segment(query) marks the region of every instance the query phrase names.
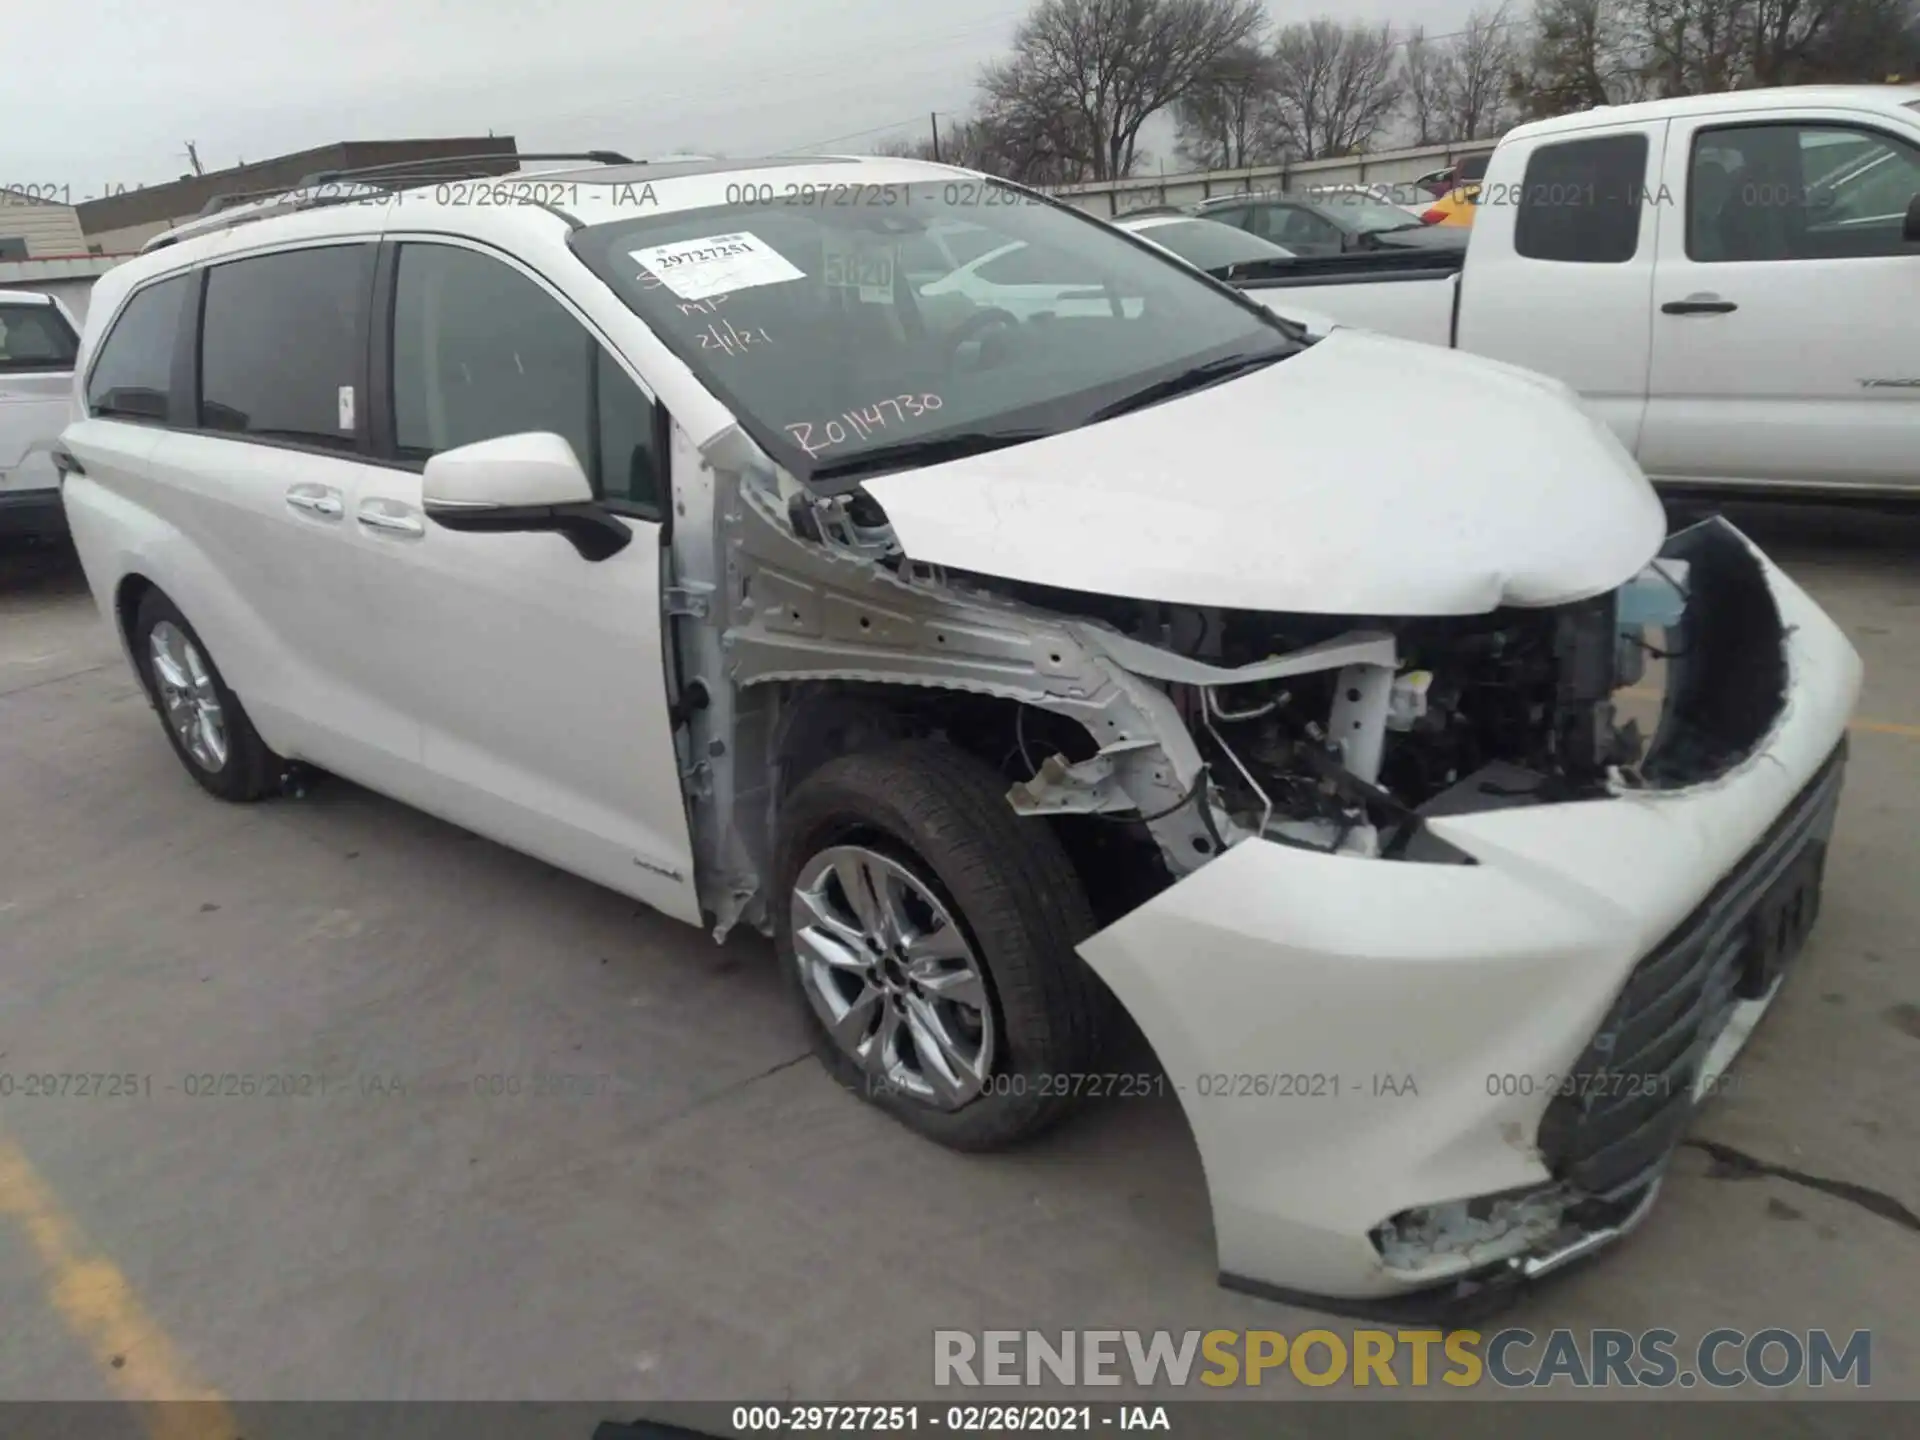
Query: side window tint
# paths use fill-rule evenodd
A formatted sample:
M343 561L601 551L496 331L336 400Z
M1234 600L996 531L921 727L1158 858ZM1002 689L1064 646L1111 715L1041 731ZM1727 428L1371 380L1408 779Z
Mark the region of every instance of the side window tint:
M1528 258L1577 263L1619 264L1632 260L1637 250L1648 157L1648 141L1644 134L1627 134L1541 146L1528 158L1515 218L1515 252Z
M148 286L134 293L107 335L88 379L87 398L89 413L99 417L163 423L167 419L172 366L179 321L192 277L179 275Z
M71 369L75 357L76 343L72 330L58 310L46 304L0 305L0 373Z
M1872 131L1836 126L1784 124L1706 129L1695 135L1690 162L1686 251L1695 261L1786 261L1912 254L1916 247L1903 239L1905 212L1920 188L1920 152L1896 138Z
M354 391L361 375L368 296L368 245L349 245L296 250L220 264L208 269L202 324L200 424L203 429L352 450L356 444Z
M658 507L660 493L654 405L578 320L537 283L504 262L459 246L407 244L400 249L394 311L392 400L397 445L406 457L423 460L441 451L492 438L535 431L558 434L568 441L600 497Z

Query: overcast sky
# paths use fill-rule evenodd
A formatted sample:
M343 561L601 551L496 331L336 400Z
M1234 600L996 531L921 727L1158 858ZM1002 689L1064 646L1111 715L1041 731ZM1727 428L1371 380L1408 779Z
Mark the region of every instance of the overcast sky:
M9 82L0 96L0 186L67 185L75 204L111 188L163 182L186 172L189 139L208 170L341 140L497 133L515 135L522 150L606 147L641 156L688 149L749 156L813 146L858 151L889 130L924 129L926 111L965 112L981 62L1004 53L1027 0L523 0L62 0L5 7ZM1285 22L1327 13L1451 30L1473 6L1465 0L1269 0L1269 12Z

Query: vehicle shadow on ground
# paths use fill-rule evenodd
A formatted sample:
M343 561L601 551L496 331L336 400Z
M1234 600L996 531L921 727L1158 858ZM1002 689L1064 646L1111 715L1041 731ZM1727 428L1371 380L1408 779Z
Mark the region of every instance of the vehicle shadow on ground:
M49 600L84 594L87 586L77 555L69 545L61 544L0 542L0 599L18 597Z

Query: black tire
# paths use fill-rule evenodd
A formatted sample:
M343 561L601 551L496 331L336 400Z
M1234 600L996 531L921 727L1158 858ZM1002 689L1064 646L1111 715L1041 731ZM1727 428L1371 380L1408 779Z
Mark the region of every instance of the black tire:
M1113 1002L1074 949L1096 926L1084 889L1059 841L1044 821L1016 816L1006 801L1007 781L985 763L945 743L920 738L833 759L803 780L783 807L775 868L780 887L772 898L777 953L811 1036L815 1053L835 1080L935 1142L960 1151L997 1150L1038 1134L1069 1114L1078 1088L1070 1077L1090 1073L1101 1052L1103 1023ZM828 846L852 842L886 854L929 882L970 941L982 965L997 1030L991 1084L959 1109L944 1109L871 1079L828 1033L807 996L792 934L791 896L806 863Z
M137 609L130 642L136 666L168 740L184 768L203 789L221 799L236 803L254 801L270 793L283 765L261 740L240 702L225 681L207 647L175 604L157 588L145 593ZM224 718L227 747L224 762L214 769L204 765L191 754L170 722L155 671L150 641L154 629L165 622L179 630L197 651L209 675Z

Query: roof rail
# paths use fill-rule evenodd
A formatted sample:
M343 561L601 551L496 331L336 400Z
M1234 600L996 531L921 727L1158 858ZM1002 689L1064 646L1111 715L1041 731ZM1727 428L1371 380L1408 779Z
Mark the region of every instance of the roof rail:
M194 218L206 217L244 203L284 195L294 196L320 186L356 183L372 187L395 187L433 181L476 178L473 166L479 162L506 163L516 167L527 161L584 160L603 165L644 164L611 149L577 152L540 152L534 153L493 151L435 157L424 157L369 166L313 171L291 186L273 186L257 190L220 192L207 201ZM314 197L314 203L330 203L334 197Z
M417 159L376 166L313 172L291 187L279 186L253 191L223 192L212 197L194 217L148 240L140 249L143 254L198 235L274 215L338 204L358 203L385 192L433 182L475 179L474 161L520 164L525 161L587 160L600 166L646 164L613 151L596 150L583 152L495 152ZM245 205L250 211L221 222L220 215ZM579 222L538 200L530 202L555 212L578 228ZM480 178L507 179L513 171L498 171Z
M467 155L427 157L372 166L318 171L305 177L295 189L320 184L356 180L375 185L383 179L408 180L418 178L416 172L433 167L477 161L511 160L517 164L527 161L585 160L600 165L628 165L646 163L612 150L589 150L580 152L478 152Z

